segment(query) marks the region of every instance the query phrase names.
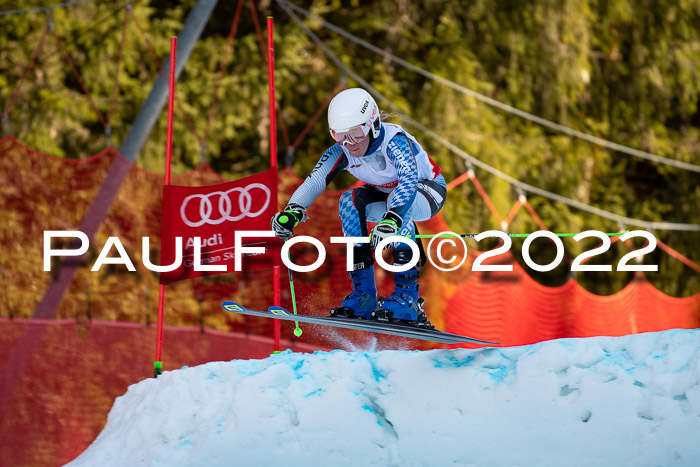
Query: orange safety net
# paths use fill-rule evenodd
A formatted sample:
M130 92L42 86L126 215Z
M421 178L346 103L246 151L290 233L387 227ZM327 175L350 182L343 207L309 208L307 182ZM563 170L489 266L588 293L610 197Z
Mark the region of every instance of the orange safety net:
M471 262L482 253L471 249L468 261L459 271L442 272L430 266L421 270L421 294L426 300L426 307L431 322L445 331L499 342L503 345L522 345L555 338L606 335L620 335L677 328L696 328L700 323L700 294L684 298L671 297L658 290L639 272L621 292L608 296L599 296L587 291L572 279L560 287L548 287L537 283L515 260L510 252L498 257L498 264L513 264L513 273L494 273L471 272ZM326 267L321 273L295 274L295 284L304 295L301 306L312 313L318 313L338 302L350 287L344 267L344 246L330 246L325 242L329 255ZM333 235L342 235L338 218L329 216L329 212L335 213L340 192L325 192L308 210L309 220L297 228L298 233L326 239ZM422 234L452 231L439 214L428 222L418 223ZM279 191L288 197L301 180L292 170L287 169L281 179L285 181ZM377 268L379 294L388 295L393 291L393 275ZM304 264L310 263L315 257L312 253ZM329 284L342 284L333 288Z
M422 269L421 292L427 301L430 320L441 329L514 345L561 337L622 334L679 327L697 327L700 320L700 294L686 298L673 298L659 291L640 274L625 289L606 298L589 293L573 281L557 288L538 285L514 260L514 272L505 276L471 272L469 264L457 271L444 273L431 267ZM2 289L4 317L31 317L61 259L54 259L53 273L43 271L43 230L76 230L114 159L129 165L113 148L90 158L77 160L58 159L29 149L10 137L0 140L0 186L3 194L0 212L6 221L0 226ZM159 257L159 236L162 177L136 168L129 173L68 293L59 305L55 317L96 319L150 323L155 318L158 277L142 265L141 238L150 237L151 257L156 263ZM271 321L223 313L220 301L232 298L254 309L266 309L272 298L271 271L255 271L207 277L178 283L167 287L165 318L168 324L194 324L217 329L272 334ZM297 233L316 237L324 243L328 255L322 267L310 273L294 273L297 306L300 313L325 314L351 289L345 266L345 245L329 243L330 237L342 235L337 209L340 192L325 191L308 210L310 219L299 227ZM129 273L122 265L105 265L99 273L89 270L109 235L119 237L138 271ZM224 180L204 164L190 173L174 177L174 184L199 185L218 183ZM280 176L280 208L302 180L292 169L285 169ZM315 247L303 244L291 248L296 264L310 264L318 257ZM393 291L393 274L377 268L379 294L388 295ZM420 225L422 234L450 230L441 215ZM331 347L335 343L322 333L305 333L301 340ZM291 309L291 295L286 281L287 271L282 270L282 305ZM291 338L291 326L283 326L284 336Z
M683 298L672 297L660 291L649 282L642 273L637 273L629 284L619 292L609 296L599 296L587 291L573 279L558 287L549 287L539 284L528 275L509 252L498 257L497 264L513 264L513 273L442 273L449 281L434 277L440 271L430 271L429 276L432 280L423 295L430 306L432 322L444 323L439 327L447 331L499 342L506 346L529 344L544 340L566 337L586 337L602 335L621 335L678 328L697 328L700 323L700 294ZM432 232L451 230L440 216L422 225ZM472 261L482 252L477 252Z
M62 262L72 258L54 258L50 273L43 270L43 232L47 230L77 230L110 167L115 161L130 170L75 277L54 315L58 318L77 318L140 322L155 322L158 296L158 275L142 266L142 237L150 237L150 260L158 264L160 255L160 222L163 178L134 167L112 148L88 159L71 160L56 158L33 151L11 137L0 140L0 216L4 220L0 226L0 240L3 250L0 260L2 317L31 317ZM211 328L272 333L271 323L261 326L242 317L221 313L221 300L233 297L257 307L266 306L272 294L271 271L256 271L175 284L167 288L166 322L170 324L203 324ZM130 273L123 265L104 265L98 273L90 271L98 255L110 235L118 237L137 270ZM207 185L225 181L205 164L188 174L173 177L173 183L183 185ZM53 248L68 248L68 243L54 240Z

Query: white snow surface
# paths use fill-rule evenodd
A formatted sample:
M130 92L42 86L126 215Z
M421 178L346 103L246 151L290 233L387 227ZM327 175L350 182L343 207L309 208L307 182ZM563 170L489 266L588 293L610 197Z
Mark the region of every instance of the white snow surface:
M166 372L157 379L147 379L131 386L126 394L116 399L103 432L70 466L297 466L643 466L700 465L700 330L672 330L627 336L553 340L521 347L416 351L337 351L308 354L284 352L265 359L218 362Z

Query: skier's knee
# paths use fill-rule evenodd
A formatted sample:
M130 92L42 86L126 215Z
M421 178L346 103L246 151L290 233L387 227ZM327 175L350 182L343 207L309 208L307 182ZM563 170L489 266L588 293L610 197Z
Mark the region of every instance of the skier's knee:
M393 253L394 265L404 265L410 263L413 259L413 252L410 248L408 249L400 249L394 248ZM420 265L420 258L418 258L418 262L414 267L418 268Z

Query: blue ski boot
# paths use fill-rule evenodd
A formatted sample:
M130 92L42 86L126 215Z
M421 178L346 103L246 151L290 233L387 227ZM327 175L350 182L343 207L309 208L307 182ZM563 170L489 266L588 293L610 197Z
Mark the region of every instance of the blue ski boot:
M353 292L345 296L341 306L333 308L330 312L331 317L363 318L368 319L371 313L378 308L377 295L373 265L350 272L350 277L353 284Z
M387 299L380 299L380 308L372 314L372 318L385 322L391 322L399 320L420 326L431 327L423 310L424 300L419 297L419 285L417 281L419 277L418 265L408 270L400 272L395 272L395 291ZM413 253L409 250L397 250L395 249L393 253L395 265L409 264Z
M419 312L422 312L422 299L419 299L419 287L417 280L419 276L418 270L415 266L414 268L401 272L395 272L395 291L380 304L380 308L375 315L380 321L389 320L418 321L419 316Z

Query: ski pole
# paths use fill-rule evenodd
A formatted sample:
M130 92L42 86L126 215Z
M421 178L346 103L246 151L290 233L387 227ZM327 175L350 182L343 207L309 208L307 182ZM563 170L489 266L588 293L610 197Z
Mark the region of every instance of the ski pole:
M291 268L287 267L290 284L291 297L292 301L294 315L297 315L297 310L295 298L295 293L293 281L293 276ZM299 324L296 320L295 323L294 335L299 338L302 334L302 330L299 326ZM289 240L285 237L285 243ZM288 256L289 258L289 251Z
M465 238L473 238L480 234L448 234L444 235L422 234L412 236L410 237L421 238L454 238L458 237ZM506 234L510 237L519 238L527 237L533 234L517 233ZM579 234L575 233L553 233L559 237L572 237ZM630 231L628 230L624 232L614 233L604 233L604 235L611 236L620 236ZM488 237L498 237L495 235L491 235Z

